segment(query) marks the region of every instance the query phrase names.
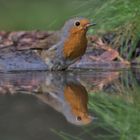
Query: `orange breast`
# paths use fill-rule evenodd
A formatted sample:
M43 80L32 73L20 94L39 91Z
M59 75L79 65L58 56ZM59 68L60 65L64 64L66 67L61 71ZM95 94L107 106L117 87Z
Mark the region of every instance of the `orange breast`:
M64 42L64 46L63 53L65 58L71 60L75 59L83 55L85 52L87 45L87 39L85 34L76 34L73 36L74 35L70 35L66 41Z
M70 83L67 85L66 86L64 90L64 95L66 100L69 104L71 108L72 113L77 116L80 115L78 116L82 115L83 116L87 114L88 113L87 109L88 95L86 89L81 85L75 85L71 83Z

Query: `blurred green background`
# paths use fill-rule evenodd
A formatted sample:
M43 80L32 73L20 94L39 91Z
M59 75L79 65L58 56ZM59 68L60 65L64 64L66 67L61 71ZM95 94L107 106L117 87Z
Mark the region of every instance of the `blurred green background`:
M81 16L83 15L82 13L87 10L88 2L86 2L83 0L75 0L77 1L71 0L73 1L67 0L11 0L13 1L7 0L0 0L0 29L9 30L25 30L23 29L29 30L36 29L40 29L44 30L45 29L54 30L60 28L60 26L62 26L64 21L69 18L80 14L81 12Z
M136 18L140 21L140 16L138 16L140 12L140 0L106 0L51 0L11 0L13 1L7 0L0 0L0 30L30 30L34 29L49 30L53 30L58 29L63 25L65 20L70 18L71 17L80 16L84 16L91 19L93 21L97 22L97 26L95 28L99 31L104 31L113 29L127 22L131 22L132 21Z

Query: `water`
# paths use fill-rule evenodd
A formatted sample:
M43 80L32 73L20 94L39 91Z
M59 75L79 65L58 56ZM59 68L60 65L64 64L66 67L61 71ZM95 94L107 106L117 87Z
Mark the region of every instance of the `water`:
M140 99L140 93L139 95L140 87L139 88L140 77L139 79L140 69L133 69L131 70L107 71L95 71L89 72L85 71L71 72L28 72L0 74L0 113L1 111L0 120L0 139L3 140L29 140L44 140L48 139L55 140L63 139L74 140L78 139L91 140L101 140L99 139L112 140L130 140L134 139L136 140L140 138L140 127L138 121L140 122L139 116L140 107L139 103Z

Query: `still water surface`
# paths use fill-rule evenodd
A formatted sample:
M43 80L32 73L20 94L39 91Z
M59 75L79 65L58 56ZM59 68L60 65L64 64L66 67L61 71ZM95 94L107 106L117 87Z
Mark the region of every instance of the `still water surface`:
M132 139L136 140L140 138L140 128L138 124L140 107L139 103L140 99L140 89L139 85L140 79L140 69L131 69L133 70L105 71L95 71L89 72L85 71L73 72L28 72L1 74L0 75L0 140L57 140L61 139L76 140L82 139L87 140L97 140L103 139L107 140ZM130 132L131 136L129 137Z

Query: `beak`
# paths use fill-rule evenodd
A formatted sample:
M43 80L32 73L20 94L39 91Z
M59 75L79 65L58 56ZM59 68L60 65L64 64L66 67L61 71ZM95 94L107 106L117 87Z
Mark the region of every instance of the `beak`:
M86 28L88 28L92 26L95 26L97 24L95 23L88 23L86 26Z

